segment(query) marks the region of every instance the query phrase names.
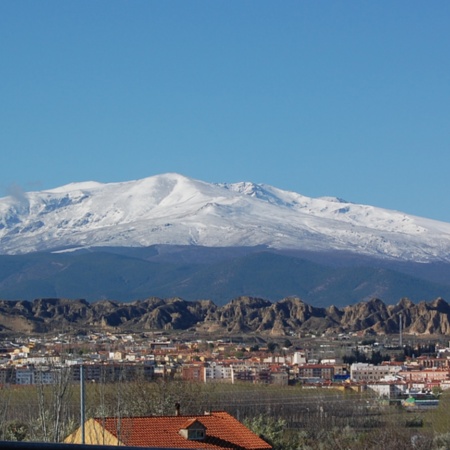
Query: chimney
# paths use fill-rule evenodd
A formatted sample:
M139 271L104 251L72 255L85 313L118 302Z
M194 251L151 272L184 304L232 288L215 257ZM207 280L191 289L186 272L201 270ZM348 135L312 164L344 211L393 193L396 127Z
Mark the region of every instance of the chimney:
M176 416L180 416L180 410L181 406L180 403L176 402L178 403L175 403L175 414Z

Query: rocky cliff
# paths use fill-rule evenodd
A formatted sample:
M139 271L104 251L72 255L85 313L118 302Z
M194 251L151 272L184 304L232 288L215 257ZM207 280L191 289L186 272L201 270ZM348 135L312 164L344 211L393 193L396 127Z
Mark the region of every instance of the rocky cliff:
M402 299L395 305L387 305L377 298L340 309L333 306L326 308L314 307L297 298L286 298L275 303L260 298L238 297L221 308L207 300L191 302L176 298L164 299L154 298L128 303L101 301L90 303L84 300L54 299L37 299L32 302L26 301L0 301L0 327L3 332L38 333L57 331L96 330L118 331L185 330L189 329L209 333L231 334L254 333L281 336L293 333L337 333L358 332L384 334L398 333L401 319L405 333L432 334L450 334L450 305L443 299L415 304L407 299Z

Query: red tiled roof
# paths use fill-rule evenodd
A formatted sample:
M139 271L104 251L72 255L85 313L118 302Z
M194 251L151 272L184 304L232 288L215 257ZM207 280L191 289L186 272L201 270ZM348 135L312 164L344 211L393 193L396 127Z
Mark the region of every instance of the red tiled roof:
M192 425L198 421L198 419L196 418L189 418L182 426L181 428L183 429L187 429L188 428Z
M262 450L271 450L271 446L226 412L211 412L210 414L195 416L160 416L119 418L96 418L95 420L124 444L128 446L180 448L184 449L195 448L209 449ZM205 426L207 430L205 439L201 441L187 439L179 434L180 429L185 428L187 423L192 423L196 420Z

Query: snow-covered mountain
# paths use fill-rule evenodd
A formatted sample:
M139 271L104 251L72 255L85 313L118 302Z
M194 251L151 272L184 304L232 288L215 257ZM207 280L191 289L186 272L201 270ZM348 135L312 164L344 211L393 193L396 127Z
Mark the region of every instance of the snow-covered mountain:
M264 245L276 249L298 249L316 251L343 250L374 257L421 262L438 261L450 261L450 224L365 205L358 205L334 198L309 198L294 192L288 192L266 185L245 182L232 184L212 184L171 173L128 182L103 184L95 182L75 183L46 191L32 192L0 199L0 254L12 254L96 246L149 246L155 244L191 245L215 247Z

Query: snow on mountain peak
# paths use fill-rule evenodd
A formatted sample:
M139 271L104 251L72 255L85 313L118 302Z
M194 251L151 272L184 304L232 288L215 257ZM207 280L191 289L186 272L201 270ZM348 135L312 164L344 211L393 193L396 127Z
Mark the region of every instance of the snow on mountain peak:
M264 185L260 185L249 182L241 182L237 183L229 184L224 184L218 185L233 192L262 200L274 204L285 205L285 202L279 197L275 195L269 190L265 189Z
M197 245L208 246L242 246L265 245L271 247L320 251L336 249L350 251L387 258L422 261L450 258L450 224L430 220L370 206L353 204L333 197L310 198L294 192L285 191L271 186L246 182L227 184L214 184L188 178L173 172L133 181L105 184L94 182L74 183L47 191L26 193L20 198L7 197L0 199L0 253L23 253L39 250L44 251L59 248L102 246L147 246L155 244Z
M349 203L349 202L345 200L338 197L337 197L321 196L323 197L319 197L319 199L329 202L336 203Z
M83 191L87 190L88 191L97 189L102 187L105 184L94 181L88 181L84 182L76 182L65 185L46 191L52 193L67 193L75 191Z

